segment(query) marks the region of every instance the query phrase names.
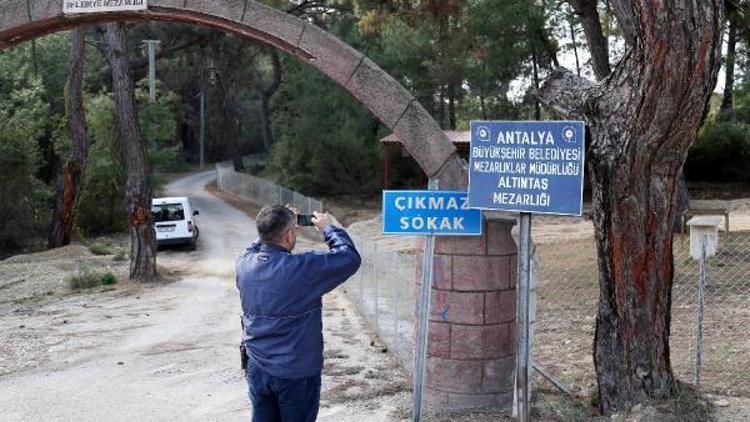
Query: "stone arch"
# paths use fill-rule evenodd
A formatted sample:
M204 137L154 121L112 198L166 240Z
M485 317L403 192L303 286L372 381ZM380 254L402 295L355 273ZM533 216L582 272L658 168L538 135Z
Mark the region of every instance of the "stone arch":
M207 26L266 43L292 54L309 63L344 88L368 109L401 140L407 150L429 176L440 180L440 188L464 188L467 184L467 171L465 163L457 154L455 149L436 122L416 99L398 82L372 61L331 34L311 23L251 0L149 0L149 10L63 15L63 0L0 0L0 50L51 33L83 25L113 21L173 21Z

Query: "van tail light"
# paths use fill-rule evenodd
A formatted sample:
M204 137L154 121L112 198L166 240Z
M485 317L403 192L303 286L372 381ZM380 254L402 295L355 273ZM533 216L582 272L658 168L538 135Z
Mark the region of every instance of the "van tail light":
M193 223L189 221L187 223L188 232L193 232Z

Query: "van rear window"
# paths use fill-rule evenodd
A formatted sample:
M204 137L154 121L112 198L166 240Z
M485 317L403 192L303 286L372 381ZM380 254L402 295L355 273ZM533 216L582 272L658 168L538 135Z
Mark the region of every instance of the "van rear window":
M151 209L153 220L155 223L173 221L180 221L185 219L184 210L182 204L164 204L160 205L153 205Z

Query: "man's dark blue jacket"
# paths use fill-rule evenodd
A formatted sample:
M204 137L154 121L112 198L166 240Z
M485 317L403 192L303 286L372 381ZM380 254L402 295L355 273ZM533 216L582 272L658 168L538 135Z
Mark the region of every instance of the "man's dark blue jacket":
M303 378L320 374L323 364L322 296L344 282L358 270L361 259L351 239L344 230L328 225L323 233L330 250L293 254L279 246L256 241L240 256L236 264L237 286L240 292L245 330L244 340L250 363L259 367L270 375L283 378Z

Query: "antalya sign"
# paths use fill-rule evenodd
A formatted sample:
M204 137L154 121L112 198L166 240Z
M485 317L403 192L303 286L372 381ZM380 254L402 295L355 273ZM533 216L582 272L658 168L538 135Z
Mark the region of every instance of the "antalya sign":
M581 216L582 202L584 167L585 128L583 122L573 121L472 121L469 187L469 203L472 208Z
M63 13L68 14L86 13L107 12L131 11L138 10L144 10L148 9L147 0L63 0Z

